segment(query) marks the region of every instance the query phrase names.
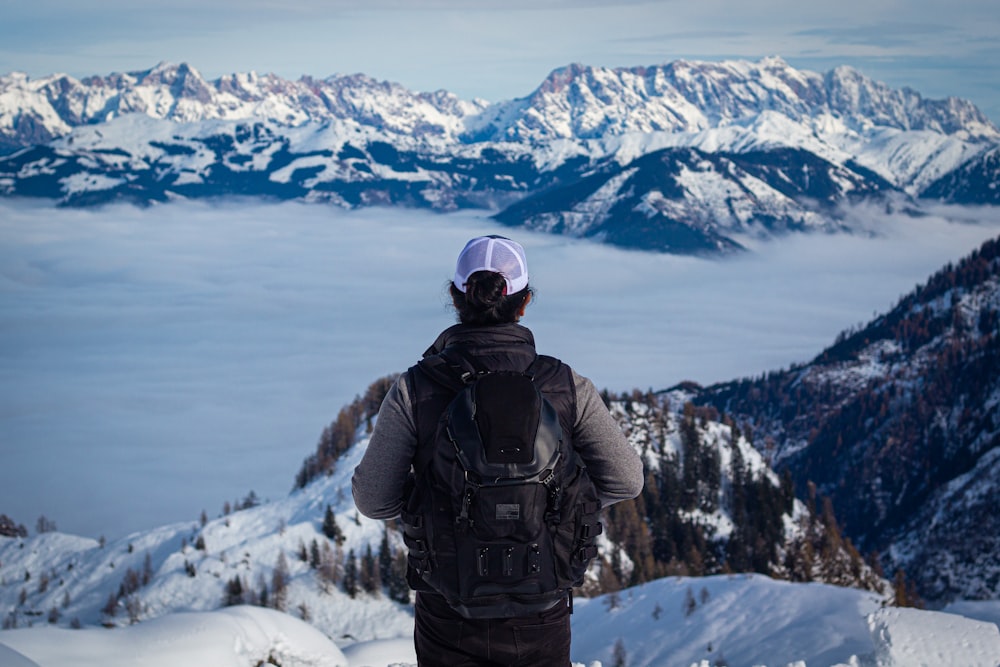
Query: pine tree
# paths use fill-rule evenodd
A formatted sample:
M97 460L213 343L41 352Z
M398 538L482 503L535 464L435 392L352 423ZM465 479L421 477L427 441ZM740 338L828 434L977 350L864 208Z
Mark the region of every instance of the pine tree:
M151 582L154 574L151 554L147 551L144 557L142 576L142 585L145 586Z
M310 544L309 557L309 563L311 568L318 571L321 561L321 555L319 545L316 539L313 539Z
M238 575L234 575L226 584L223 606L236 606L244 603L244 587L240 578Z
M697 602L690 586L686 591L684 600L683 609L685 616L691 616L697 608Z
M304 563L309 563L309 553L305 544L304 540L300 539L298 545L297 554L300 561Z
M389 575L386 580L390 599L405 604L409 604L410 600L410 589L407 580L407 554L403 551L399 551L393 559Z
M627 652L623 640L619 637L615 643L613 648L612 663L613 667L627 667Z
M379 548L378 561L378 570L380 581L386 583L389 581L392 564L393 561L388 538L388 527L384 529L381 543Z
M263 573L259 573L258 578L257 587L258 591L257 596L257 602L260 607L269 607L270 601L270 593L268 587L267 582Z
M345 591L351 598L355 598L358 592L359 581L358 580L358 566L355 553L352 547L349 551L345 562L342 582Z
M377 594L381 586L378 567L370 544L368 544L361 559L360 578L361 589L370 594Z
M332 540L339 546L343 544L345 537L337 522L334 514L330 505L327 505L324 516L322 531L327 538Z

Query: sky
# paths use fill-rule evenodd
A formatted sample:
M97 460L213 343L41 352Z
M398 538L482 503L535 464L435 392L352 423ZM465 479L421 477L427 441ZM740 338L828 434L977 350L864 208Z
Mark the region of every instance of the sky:
M458 252L472 235L513 232L475 213L447 215L376 208L350 212L322 205L177 203L141 209L126 206L75 210L0 200L0 510L31 529L42 514L65 532L112 539L133 531L219 513L224 502L240 501L252 490L263 499L279 499L290 491L298 468L341 409L376 379L407 368L454 319L445 294ZM752 253L722 261L628 251L588 241L518 230L514 237L526 247L535 297L524 319L542 352L562 358L600 387L616 391L663 389L687 379L705 384L759 374L812 359L846 329L885 311L947 262L958 260L1000 231L1000 210L946 211L977 222L951 223L937 214L914 219L877 217L880 236L800 235L756 247Z
M235 72L275 73L287 78L362 73L420 91L447 90L467 99L506 100L529 95L553 69L572 63L617 67L653 65L677 60L757 59L777 54L797 68L823 72L847 64L894 87L909 86L929 98L956 96L973 100L996 124L1000 121L1000 4L993 0L844 0L816 3L799 0L656 0L172 0L79 2L75 0L0 0L0 74L19 70L35 77L62 72L78 77L148 69L162 61L189 63L209 79Z

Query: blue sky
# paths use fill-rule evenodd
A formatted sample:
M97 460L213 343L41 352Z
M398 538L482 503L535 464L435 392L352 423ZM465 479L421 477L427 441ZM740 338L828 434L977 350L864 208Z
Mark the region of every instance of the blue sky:
M845 63L895 87L908 86L933 99L953 95L970 99L1000 124L1000 4L993 0L841 0L837 2L718 0L645 2L634 0L243 0L105 1L85 4L74 0L0 0L0 72L22 71L36 77L60 71L76 76L147 69L161 61L186 62L210 79L230 72L271 72L290 78L361 72L423 91L446 89L464 98L509 99L529 94L551 70L573 62L603 66L653 65L681 58L712 60L780 55L795 67L822 72Z

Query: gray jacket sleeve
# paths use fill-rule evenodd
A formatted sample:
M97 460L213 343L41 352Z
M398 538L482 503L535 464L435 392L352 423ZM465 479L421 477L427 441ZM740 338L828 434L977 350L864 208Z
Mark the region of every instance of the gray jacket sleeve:
M603 507L617 502L638 496L644 485L643 465L637 452L629 445L623 432L608 410L592 382L573 371L577 397L577 417L573 438L574 445L587 467L588 472L598 491Z
M361 513L373 519L389 519L399 515L403 505L403 489L417 449L417 436L404 373L390 389L382 403L365 454L352 475L352 492L356 506Z
M417 437L411 402L404 374L395 383L382 403L367 449L352 478L352 493L359 511L370 518L387 519L398 516L403 506L403 490L417 447ZM597 489L603 506L635 497L641 492L644 480L641 460L605 406L592 382L573 372L577 398L577 418L572 439Z

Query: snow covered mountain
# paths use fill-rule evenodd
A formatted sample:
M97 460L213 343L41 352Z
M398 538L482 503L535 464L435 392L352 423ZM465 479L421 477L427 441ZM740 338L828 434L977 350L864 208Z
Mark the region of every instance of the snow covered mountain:
M897 189L876 174L863 169L830 163L803 149L789 148L741 152L705 152L697 148L666 148L646 154L625 165L613 164L566 186L557 185L512 205L496 216L497 221L546 231L598 238L619 246L678 253L727 252L742 249L738 239L743 236L764 237L770 234L793 231L837 231L851 229L840 209L851 202L901 202Z
M790 470L801 487L814 482L821 493L829 495L847 534L866 550L878 550L887 569L901 567L913 576L923 596L940 603L956 598L996 599L1000 594L1000 391L1000 240L990 241L956 265L943 268L891 310L860 329L843 333L836 343L810 363L778 372L698 390L696 402L712 404L752 431L756 443L776 466Z
M775 112L797 123L814 124L832 123L859 133L877 127L908 131L929 131L962 139L997 139L997 128L971 103L962 99L926 100L910 89L895 90L847 66L822 74L797 70L774 56L755 63L743 61L709 62L678 61L660 66L625 68L590 67L576 64L555 70L529 97L490 104L482 100L464 101L444 91L418 94L393 83L377 81L361 74L289 81L273 75L233 74L208 82L190 65L161 63L150 70L77 80L63 73L33 80L19 72L0 77L0 128L6 147L22 147L43 143L66 134L75 126L104 123L112 118L133 113L181 123L211 120L268 120L292 126L310 122L349 121L395 135L471 143L483 141L520 143L558 139L580 140L660 132L687 133L751 122L765 112Z
M367 444L367 427L384 381L378 381L363 399L345 408L322 436L317 456L310 456L290 496L263 504L252 496L225 508L221 516L151 529L111 542L45 531L29 539L6 522L5 537L0 537L0 607L7 630L42 622L63 626L92 625L122 626L180 611L210 611L225 605L254 604L286 610L307 620L332 638L354 642L408 634L411 622L402 539L394 524L360 517L350 495L350 477ZM611 407L649 467L648 501L652 530L647 536L637 503L616 504L606 517L608 529L599 546L601 552L581 592L595 595L670 574L707 574L725 571L758 571L786 579L868 587L881 600L892 601L894 593L848 546L835 540L828 517L815 516L806 504L786 495L787 489L748 442L726 425L692 413L683 414L651 408L645 397L616 400ZM682 493L681 471L705 476Z
M464 132L464 119L482 111L488 105L481 101L465 102L443 91L430 94L414 93L397 84L376 81L363 75L333 76L321 81L308 77L292 82L273 75L233 74L210 82L188 64L161 63L150 70L78 79L60 74L33 80L19 72L0 77L0 142L9 150L48 142L69 133L76 126L101 124L114 118L135 113L180 124L214 120L230 121L265 120L289 126L343 120L404 136L453 138Z
M876 126L901 130L927 130L964 139L996 138L996 127L970 102L953 98L941 101L926 100L910 89L895 90L847 66L822 74L796 70L776 56L758 61L693 62L682 60L659 66L610 69L575 64L554 71L529 97L493 107L481 116L487 124L477 131L480 138L488 127L490 140L600 139L610 135L645 134L658 132L689 133L752 121L765 112L773 112L802 124L840 123L858 133Z
M34 80L16 73L0 77L0 163L0 195L46 197L71 205L242 195L329 202L344 206L397 205L446 210L472 207L501 210L501 221L640 248L712 253L741 247L740 238L804 229L851 229L843 209L858 200L915 211L920 197L959 203L995 204L997 195L996 155L1000 132L972 103L960 99L926 100L910 89L895 90L845 66L824 74L796 70L776 57L756 62L675 62L660 66L610 69L573 65L554 71L529 97L503 102L464 101L444 91L421 93L359 75L288 81L272 75L234 74L209 82L188 65L162 64L148 71L77 80L61 74Z
M808 505L795 498L790 478L780 479L736 427L709 411L700 411L685 402L681 394L668 397L633 392L617 397L605 396L612 413L644 462L646 481L640 499L610 506L598 556L581 591L591 595L673 574L705 575L723 572L756 572L794 581L817 581L860 587L889 595L889 585L838 532L836 519L827 511L821 511L813 497ZM298 488L307 488L316 480L339 471L342 456L353 447L358 431L366 428L389 387L390 377L372 383L367 392L342 410L320 438L315 452L306 458L295 481Z

